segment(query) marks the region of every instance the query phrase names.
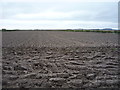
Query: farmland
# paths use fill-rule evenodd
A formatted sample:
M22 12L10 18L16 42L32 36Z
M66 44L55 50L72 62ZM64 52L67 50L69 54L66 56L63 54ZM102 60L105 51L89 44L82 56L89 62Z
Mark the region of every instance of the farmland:
M3 53L2 61L3 71L2 69L3 76L2 85L3 83L3 88L118 88L119 84L119 77L118 77L120 74L119 69L119 65L118 56L120 53L118 42L118 34L112 33L108 33L86 32L76 32L54 31L10 31L12 32L5 31L7 32L2 32L2 55Z
M42 46L49 47L63 47L74 46L72 47L77 46L89 46L93 47L100 46L116 46L118 43L118 34L110 33L98 33L88 32L90 33L84 32L68 32L60 31L62 32L56 31L15 31L11 32L4 32L2 33L3 37L2 40L3 38L3 47L17 47L21 46L26 47L44 47Z

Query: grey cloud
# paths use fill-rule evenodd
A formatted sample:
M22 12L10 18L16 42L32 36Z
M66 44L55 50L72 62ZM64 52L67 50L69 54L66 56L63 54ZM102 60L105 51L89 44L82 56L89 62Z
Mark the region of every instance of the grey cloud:
M0 19L4 19L11 20L9 19L21 21L27 20L30 21L30 20L35 21L46 20L60 21L84 21L103 22L109 22L116 23L117 19L118 19L117 14L118 16L117 11L118 7L116 2L98 2L84 3L86 2L75 3L77 2L68 3L64 2L66 3L61 2L63 3L46 3L42 2L44 3L24 2L19 3L15 2L7 3L0 4L3 8L3 12L2 13L4 17L5 18L1 17ZM38 14L46 12L51 12L49 11L54 12L65 13L66 16L64 18L64 14L60 16L61 15L56 14L56 16L54 17L51 16L46 18L47 17L41 16L35 16L31 18L31 16L29 19L29 15ZM28 15L28 17L16 17L20 15ZM116 25L112 24L111 27L116 27ZM76 12L73 14L71 14L71 12ZM77 24L76 22L76 25L79 25L79 23ZM83 13L80 11L84 11Z

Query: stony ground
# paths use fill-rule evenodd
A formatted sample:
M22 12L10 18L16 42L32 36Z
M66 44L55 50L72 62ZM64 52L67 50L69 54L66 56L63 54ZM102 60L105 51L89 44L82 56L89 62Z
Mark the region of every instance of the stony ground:
M3 75L3 79L2 82L3 88L91 88L89 87L96 88L115 88L119 87L119 82L120 84L119 77L120 73L119 68L119 58L118 56L120 53L119 47L115 45L117 45L117 36L113 34L113 39L111 39L112 34L85 33L83 34L74 32L68 32L60 34L62 32L45 32L39 33L33 32L24 32L26 33L20 32L7 32L3 33L3 44L2 53L3 55L2 60L3 58L2 65L3 69L2 71ZM103 46L99 43L102 42L105 44ZM102 37L100 38L101 35L107 37ZM93 36L96 37L97 35L97 38L93 38ZM92 48L91 45L93 45L94 46Z

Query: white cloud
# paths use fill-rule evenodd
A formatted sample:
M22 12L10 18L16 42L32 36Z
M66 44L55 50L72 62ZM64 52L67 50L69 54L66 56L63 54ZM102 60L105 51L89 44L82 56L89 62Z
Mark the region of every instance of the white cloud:
M1 0L0 3L1 1L4 2L119 2L119 0Z
M1 23L1 27L0 28L15 29L63 29L72 28L70 29L74 28L72 29L77 28L109 28L107 27L112 28L117 28L118 24L116 23L108 22L104 22L88 21L77 21L73 20L69 21L62 21L46 20L36 21L30 20L32 21L24 20L11 20L5 19L7 20L1 20L0 25Z
M3 27L8 28L19 28L17 29L26 28L34 28L32 29L39 28L80 28L104 28L108 27L113 28L117 28L117 22L116 24L117 16L117 4L115 1L119 1L117 0L76 0L28 0L2 0L4 8L4 13L3 11L4 16L4 20L1 20L0 24L2 29ZM87 2L98 2L96 3L86 3ZM109 3L110 2L114 2L116 3ZM13 2L14 3L9 3L9 2ZM24 3L19 3L19 2L23 2ZM41 3L41 2L45 2L46 3ZM56 3L51 3L51 2L55 2ZM74 3L69 3L69 2L73 2ZM85 3L81 3L81 2L85 2ZM102 3L98 3L100 2L104 2ZM109 2L108 3L104 3L105 2ZM35 3L38 2L40 3ZM60 2L62 3L59 3Z
M82 11L78 11L64 12L50 11L49 11L38 13L33 13L25 14L25 13L14 15L16 16L12 16L13 19L21 19L25 20L23 19L28 20L32 20L30 19L34 20L33 19L37 20L35 19L40 20L58 20L62 19L63 20L70 19L70 20L74 18L74 19L79 16L79 18L82 17L84 17L85 15L86 19L88 15L90 17L96 15L96 13L94 12L88 11L82 10L84 11L80 10Z
M41 13L27 14L19 14L15 16L15 17L19 19L19 18L22 19L26 19L39 18L48 18L46 19L55 18L61 18L59 17L65 18L70 17L69 14L70 13L58 12L43 12L45 13Z

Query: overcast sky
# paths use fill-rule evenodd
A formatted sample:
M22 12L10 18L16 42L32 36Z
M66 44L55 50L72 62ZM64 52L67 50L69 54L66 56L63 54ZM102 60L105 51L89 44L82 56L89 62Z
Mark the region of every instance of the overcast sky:
M57 29L76 28L74 29L83 28L118 28L118 1L120 0L0 0L0 8L2 9L0 13L0 28L15 29Z

